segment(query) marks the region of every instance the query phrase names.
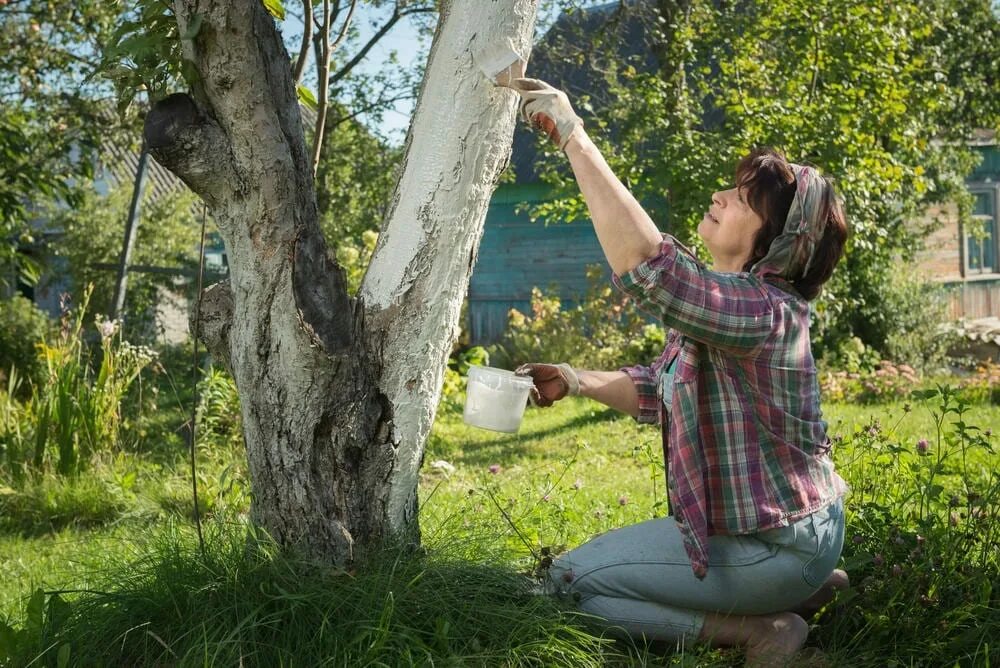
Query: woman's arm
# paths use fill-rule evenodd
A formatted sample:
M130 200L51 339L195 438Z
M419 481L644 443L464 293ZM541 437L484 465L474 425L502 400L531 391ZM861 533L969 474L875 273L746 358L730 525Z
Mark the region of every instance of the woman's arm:
M597 148L581 126L577 126L571 134L565 146L565 151L588 208L600 243L613 272L619 275L626 273L658 253L663 236L635 198L614 174Z
M577 370L580 386L580 395L592 399L636 418L639 414L639 396L634 383L627 373L620 371L601 371Z

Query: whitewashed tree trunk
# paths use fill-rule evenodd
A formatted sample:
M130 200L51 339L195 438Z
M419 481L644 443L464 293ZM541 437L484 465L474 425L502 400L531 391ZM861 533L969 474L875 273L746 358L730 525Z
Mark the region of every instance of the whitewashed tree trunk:
M240 395L252 490L254 520L281 543L343 565L387 539L417 538L416 497L417 475L482 228L490 195L509 154L516 105L512 92L496 90L481 76L472 55L493 40L510 40L527 54L537 0L456 0L445 5L409 138L404 169L359 301L348 296L342 270L331 257L319 229L312 177L286 51L273 22L260 1L174 0L180 34L196 33L182 45L194 71L191 94L174 95L153 106L143 131L152 154L206 200L223 236L230 263L230 280L206 290L202 318L203 340L233 373Z

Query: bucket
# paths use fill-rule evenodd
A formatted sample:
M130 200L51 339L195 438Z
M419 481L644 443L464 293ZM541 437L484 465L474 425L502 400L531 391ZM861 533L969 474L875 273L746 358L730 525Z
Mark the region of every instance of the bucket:
M477 427L496 431L512 433L518 431L533 383L531 377L514 375L511 371L489 367L471 366L468 373L467 390L463 419L467 424Z

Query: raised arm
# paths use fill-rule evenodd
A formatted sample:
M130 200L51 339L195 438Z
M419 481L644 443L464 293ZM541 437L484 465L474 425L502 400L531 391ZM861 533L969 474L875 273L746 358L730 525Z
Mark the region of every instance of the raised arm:
M597 148L586 134L566 95L545 82L534 79L515 79L511 85L522 97L522 111L525 118L548 133L566 153L589 210L600 243L613 272L623 274L655 255L659 248L662 235L643 208L614 174Z

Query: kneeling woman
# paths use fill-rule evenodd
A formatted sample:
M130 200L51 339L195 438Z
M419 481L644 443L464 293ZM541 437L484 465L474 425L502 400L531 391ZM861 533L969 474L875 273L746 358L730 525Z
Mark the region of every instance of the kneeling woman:
M564 364L526 364L517 371L534 377L536 404L545 406L570 394L581 394L627 413L640 421L662 425L671 516L611 531L560 557L550 569L551 587L577 601L580 608L637 637L673 641L689 640L745 648L748 664L783 665L804 644L809 626L794 610L814 604L836 586L846 586L846 573L835 570L844 538L843 496L848 488L834 470L825 423L821 419L818 385L809 336L809 301L817 296L842 255L847 235L845 217L831 184L814 169L791 163L775 150L755 150L738 164L733 188L715 193L697 229L714 262L710 271L672 237L662 235L590 141L564 94L538 80L520 79L512 84L521 95L524 115L553 138L567 154L617 285L669 329L665 351L653 364L612 371L575 370Z

